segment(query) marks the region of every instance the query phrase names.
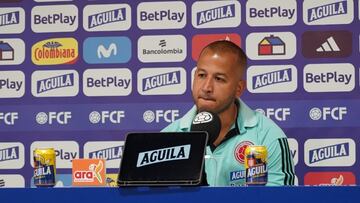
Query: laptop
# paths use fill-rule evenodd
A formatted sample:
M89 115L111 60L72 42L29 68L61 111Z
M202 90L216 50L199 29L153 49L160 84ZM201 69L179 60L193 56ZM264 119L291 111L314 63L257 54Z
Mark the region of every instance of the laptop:
M147 186L170 185L197 185L201 183L202 174L204 163L204 158L208 136L206 132L142 132L140 133L129 133L126 137L124 149L117 181L119 186Z

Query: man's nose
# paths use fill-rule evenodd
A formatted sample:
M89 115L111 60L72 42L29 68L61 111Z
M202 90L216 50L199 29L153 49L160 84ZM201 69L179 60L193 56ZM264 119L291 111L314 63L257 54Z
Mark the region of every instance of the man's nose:
M212 92L213 90L213 82L212 78L207 78L204 82L202 86L202 90L205 92Z

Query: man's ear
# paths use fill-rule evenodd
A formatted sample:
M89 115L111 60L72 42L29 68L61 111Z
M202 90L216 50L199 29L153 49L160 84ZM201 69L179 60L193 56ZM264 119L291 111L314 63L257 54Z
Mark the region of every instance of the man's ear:
M243 94L246 89L246 81L244 80L240 80L237 85L236 90L236 97L238 98Z

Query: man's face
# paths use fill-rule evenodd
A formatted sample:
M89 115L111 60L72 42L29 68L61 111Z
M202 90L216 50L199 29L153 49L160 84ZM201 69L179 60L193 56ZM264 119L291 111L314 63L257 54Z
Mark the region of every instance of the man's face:
M237 61L236 55L231 53L219 54L209 50L205 50L201 55L198 61L197 67L194 78L192 91L193 99L199 111L210 111L218 114L228 109L233 104L235 99L239 97L243 92L245 88L245 82L241 80L241 72L237 66L236 59Z

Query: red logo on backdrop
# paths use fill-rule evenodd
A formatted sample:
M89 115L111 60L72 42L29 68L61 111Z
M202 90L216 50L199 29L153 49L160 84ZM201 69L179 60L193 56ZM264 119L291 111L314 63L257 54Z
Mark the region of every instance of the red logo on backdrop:
M310 172L305 175L304 180L304 185L319 186L332 186L351 185L356 185L356 180L354 174L351 172Z
M239 46L241 46L241 40L239 34L229 33L227 34L203 34L195 35L192 39L192 57L194 61L197 61L201 51L203 48L212 42L222 40L227 40L232 42L238 45Z
M255 145L252 142L248 141L244 141L240 143L236 146L234 153L234 155L236 159L239 163L244 164L245 156L245 151L246 147L250 145Z

